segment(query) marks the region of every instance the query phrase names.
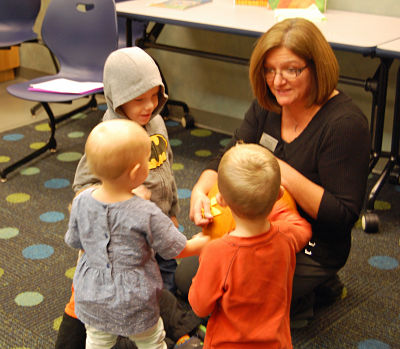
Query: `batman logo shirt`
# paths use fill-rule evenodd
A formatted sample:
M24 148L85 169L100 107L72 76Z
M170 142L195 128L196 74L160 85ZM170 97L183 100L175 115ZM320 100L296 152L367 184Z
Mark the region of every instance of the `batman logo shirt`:
M168 143L166 139L162 135L158 134L150 136L151 142L151 154L149 162L149 170L151 170L160 166L167 160L167 147Z

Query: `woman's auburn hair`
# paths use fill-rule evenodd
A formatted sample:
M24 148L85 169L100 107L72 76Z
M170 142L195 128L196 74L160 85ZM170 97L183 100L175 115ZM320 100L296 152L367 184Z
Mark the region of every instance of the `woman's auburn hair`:
M292 18L279 22L272 27L258 39L250 59L249 76L252 89L255 97L263 108L279 113L281 112L281 107L277 102L275 97L270 90L267 84L264 67L266 55L273 49L283 47L288 49L301 58L305 60L312 75L313 86L309 92L309 100L308 107L315 104L323 105L337 86L339 78L339 66L335 55L331 47L321 32L314 23L302 18Z

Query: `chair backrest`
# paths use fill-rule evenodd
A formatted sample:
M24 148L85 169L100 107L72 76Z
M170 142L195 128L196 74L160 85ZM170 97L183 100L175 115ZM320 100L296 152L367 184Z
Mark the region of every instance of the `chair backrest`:
M0 0L0 47L5 47L18 44L27 41L32 40L37 38L37 36L33 29L37 16L40 10L41 0Z
M102 81L104 63L109 54L117 48L118 42L118 35L115 5L114 0L52 0L49 4L43 20L41 33L43 41L59 61L60 69L59 74L82 81Z

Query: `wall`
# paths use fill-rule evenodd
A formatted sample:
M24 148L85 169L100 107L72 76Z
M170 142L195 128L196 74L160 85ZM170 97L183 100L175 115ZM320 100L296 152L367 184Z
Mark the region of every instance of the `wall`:
M168 83L169 94L171 98L184 101L188 104L197 123L202 126L209 127L230 133L240 122L252 98L251 92L248 81L248 70L246 66L214 61L206 59L158 50L149 50L150 54L157 60ZM164 28L160 36L159 42L173 45L210 50L214 52L248 58L250 56L255 39L247 37L236 36L223 33L215 33L169 25ZM380 0L379 2L371 0L328 0L327 8L331 9L353 11L400 17L400 7L397 0ZM375 58L366 59L356 54L340 51L335 51L341 68L341 74L351 76L363 78L372 77L379 64L379 59ZM33 44L26 44L21 49L21 64L27 71L54 72L54 66L46 49ZM395 72L399 63L395 62L391 68L386 113L384 148L389 149L391 126L393 113ZM350 95L368 117L370 116L372 95L361 88L347 85L339 85L341 89ZM42 8L35 29L40 32L40 21L50 0L42 0Z

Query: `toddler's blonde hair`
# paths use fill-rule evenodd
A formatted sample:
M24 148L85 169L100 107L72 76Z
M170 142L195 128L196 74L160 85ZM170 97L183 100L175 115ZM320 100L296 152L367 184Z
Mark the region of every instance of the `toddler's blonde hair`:
M240 217L254 218L269 214L278 197L281 179L279 164L270 151L260 145L254 144L250 144L238 143L227 151L222 158L218 170L218 188L224 199L233 212Z
M90 133L85 146L85 151L89 168L92 173L102 179L112 180L117 178L140 161L143 154L148 154L151 142L149 137L143 127L133 121L121 119L114 119L99 123Z

